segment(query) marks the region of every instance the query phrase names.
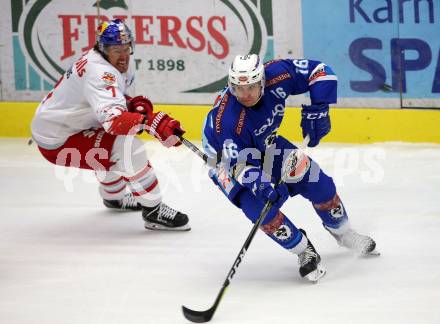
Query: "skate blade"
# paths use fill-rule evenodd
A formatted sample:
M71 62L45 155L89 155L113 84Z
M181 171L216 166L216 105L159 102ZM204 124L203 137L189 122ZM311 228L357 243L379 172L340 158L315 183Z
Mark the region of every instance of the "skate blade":
M188 224L178 227L169 227L155 223L145 222L144 227L147 229L152 230L171 231L188 231L192 228Z
M376 257L381 255L381 253L379 251L375 250L372 251L363 253L361 256L364 257Z
M320 267L319 263L317 269L313 271L305 276L306 279L313 283L317 283L326 273L326 269L321 266Z

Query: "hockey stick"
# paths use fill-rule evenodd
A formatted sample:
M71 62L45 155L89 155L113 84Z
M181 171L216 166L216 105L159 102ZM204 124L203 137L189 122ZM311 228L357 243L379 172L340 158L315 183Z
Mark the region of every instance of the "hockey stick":
M182 143L191 150L196 153L199 157L203 159L203 160L206 164L210 165L209 160L209 156L204 153L196 146L193 143L186 139L181 135L177 135L177 136Z
M236 258L217 296L213 305L208 310L202 311L196 311L183 306L182 305L182 310L185 317L187 320L197 323L204 323L211 320L226 290L234 276L248 249L259 227L264 220L272 206L272 201L267 201L264 206L264 207L246 239L246 240ZM189 141L180 136L181 141L188 147L204 159L205 163L207 160L202 155L208 157ZM279 184L283 183L286 178L294 166L295 165L291 165L290 168L286 167L283 173L282 178L279 183ZM310 139L308 134L299 149L300 152L306 147ZM295 161L295 159L291 160L289 161Z

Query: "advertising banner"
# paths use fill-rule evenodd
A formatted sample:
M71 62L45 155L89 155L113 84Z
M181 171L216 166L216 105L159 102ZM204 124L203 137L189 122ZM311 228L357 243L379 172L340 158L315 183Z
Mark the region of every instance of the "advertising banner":
M67 68L95 43L95 32L99 21L117 18L124 19L133 32L136 43L133 64L137 71L134 93L148 95L155 103L174 104L211 104L217 92L225 86L228 68L234 56L238 54L258 53L265 61L278 58L308 58L322 61L331 66L338 76L338 107L440 107L440 39L436 36L440 28L440 0L323 0L306 1L294 0L190 0L186 1L164 0L157 2L134 0L101 0L98 7L97 0L68 1L62 0L2 0L4 18L1 22L0 65L1 99L7 101L38 101L50 90ZM289 100L290 106L307 102L307 96L299 96Z
M304 38L303 45L305 57L317 57L332 65L339 79L339 97L347 98L346 102L366 101L358 98L379 98L380 103L391 103L396 101L403 106L416 106L439 107L440 83L440 39L437 34L440 29L440 0L315 0L302 2L303 30Z
M38 100L49 90L62 74L85 51L89 50L95 44L95 33L99 20L118 18L124 19L133 32L136 43L133 63L137 71L135 92L148 95L157 103L180 103L203 104L212 103L216 93L226 85L228 67L236 54L258 53L264 60L271 60L277 55L301 55L300 22L287 13L300 11L300 4L287 1L276 1L276 8L272 1L235 1L221 0L215 1L193 0L182 2L171 0L151 1L101 0L98 9L96 0L88 0L73 2L62 0L10 0L11 20L5 30L11 30L10 36L3 39L6 55L2 55L3 100ZM274 29L281 37L274 38Z

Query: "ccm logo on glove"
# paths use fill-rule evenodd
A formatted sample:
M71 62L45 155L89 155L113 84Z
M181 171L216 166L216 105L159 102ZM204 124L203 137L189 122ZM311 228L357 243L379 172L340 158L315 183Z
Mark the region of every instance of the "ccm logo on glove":
M304 113L305 116L302 117L306 117L304 118L311 120L317 119L320 119L328 116L329 114L328 110L323 112L315 113L314 112Z
M303 105L301 113L302 116L301 123L303 138L309 135L310 139L308 146L313 147L319 144L320 140L329 133L331 129L331 125L329 113L329 106L326 104L322 104L318 105Z

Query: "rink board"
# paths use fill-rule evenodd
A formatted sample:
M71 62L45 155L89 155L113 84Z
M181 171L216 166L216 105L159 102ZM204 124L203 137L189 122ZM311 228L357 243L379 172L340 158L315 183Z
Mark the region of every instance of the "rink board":
M99 19L123 18L132 30L136 44L131 65L136 72L136 82L132 89L133 93L148 95L153 102L164 104L211 104L217 94L227 83L227 68L237 54L256 53L265 62L275 59L291 59L303 69L307 63L304 58L318 60L329 65L338 77L338 107L361 107L390 108L411 107L440 108L440 60L439 53L440 1L401 0L397 1L293 0L186 0L177 5L175 0L150 1L134 0L102 0L99 12L95 0L70 1L60 0L3 0L0 41L0 99L6 101L38 101L50 91L56 82L96 41L95 32ZM298 106L308 101L307 94L289 97L287 106Z
M440 133L438 129L440 122L440 111L436 110L390 109L371 109L331 108L332 131L324 140L328 142L365 143L392 141L440 143ZM30 124L36 108L38 104L34 102L1 102L0 107L2 114L0 121L0 137L30 137ZM170 114L181 122L186 131L186 138L194 140L200 140L203 123L210 106L202 105L156 105L154 110L162 110ZM300 110L296 108L287 108L279 133L293 140L299 140L301 135L300 120ZM146 139L151 138L147 135L141 135Z

